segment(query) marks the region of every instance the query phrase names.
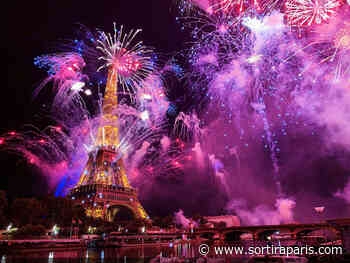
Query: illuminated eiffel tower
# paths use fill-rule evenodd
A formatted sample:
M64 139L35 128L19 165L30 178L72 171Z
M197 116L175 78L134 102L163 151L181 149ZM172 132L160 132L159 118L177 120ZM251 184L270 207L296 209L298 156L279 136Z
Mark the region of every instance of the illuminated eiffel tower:
M120 144L118 127L116 125L118 117L113 114L118 106L117 86L118 82L117 74L113 69L109 69L108 76L103 103L103 125L99 126L95 150L90 152L88 161L84 169L76 186L70 191L69 196L84 207L87 215L91 217L98 218L108 221L125 221L134 218L145 219L149 218L147 214L137 198L137 191L130 186L126 173L123 161L118 150Z

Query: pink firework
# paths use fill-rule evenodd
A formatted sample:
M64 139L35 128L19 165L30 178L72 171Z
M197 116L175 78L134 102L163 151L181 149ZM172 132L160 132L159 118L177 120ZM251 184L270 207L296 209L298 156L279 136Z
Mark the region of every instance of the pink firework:
M334 42L337 49L350 50L350 23L346 23L344 26L344 28L340 29L338 33L336 35Z
M101 32L100 38L97 42L97 49L101 51L102 55L98 58L104 62L99 68L98 71L104 68L111 69L118 74L118 80L122 85L123 91L126 93L130 93L133 88L150 74L154 68L154 63L151 58L152 50L143 46L142 41L136 42L134 41L137 34L142 30L132 30L128 33L124 32L123 26L118 29L116 28L116 24L114 24L114 33L112 34Z
M220 0L218 1L212 5L212 9L213 9L216 11L220 11L229 12L233 10L235 8L237 8L240 13L243 12L244 8L244 0Z
M128 54L126 49L123 49L118 56L114 58L114 62L113 64L116 71L120 74L126 77L128 77L135 72L141 67L140 61L138 60L137 56L132 54Z
M79 93L85 85L85 81L88 80L88 76L82 73L83 69L86 65L84 60L79 54L72 52L66 52L60 53L52 54L36 57L33 63L40 68L46 69L49 75L39 86L34 92L34 96L37 96L42 89L48 85L49 81L53 83L52 87L54 88L55 92L55 96L54 105L61 105L61 103L66 103L73 100L79 100Z
M260 10L260 7L259 0L219 0L215 1L212 2L216 2L211 6L212 9L216 11L231 12L234 10L238 12L239 14L245 11L245 9L249 6L254 6L256 10Z
M310 26L314 24L320 24L328 21L331 16L335 14L343 2L339 0L287 0L285 5L287 20L290 25L295 26Z

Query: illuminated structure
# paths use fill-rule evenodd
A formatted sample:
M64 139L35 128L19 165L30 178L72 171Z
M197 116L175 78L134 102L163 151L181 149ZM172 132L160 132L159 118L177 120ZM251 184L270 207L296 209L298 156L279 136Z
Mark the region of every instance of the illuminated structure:
M120 144L117 123L118 117L113 114L118 106L117 86L118 84L117 71L110 67L109 71L103 103L103 118L101 126L99 127L95 150L91 152L88 161L77 185L70 191L69 196L86 209L86 214L95 218L100 218L107 221L122 221L134 218L148 219L149 218L139 201L137 197L137 191L130 186L123 163L122 155L118 150Z

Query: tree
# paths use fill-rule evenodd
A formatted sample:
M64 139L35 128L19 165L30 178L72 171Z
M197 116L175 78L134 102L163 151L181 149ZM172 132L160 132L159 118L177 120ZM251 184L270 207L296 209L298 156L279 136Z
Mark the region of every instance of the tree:
M199 214L195 214L192 218L192 220L200 224L201 225L207 224L208 222L208 220L203 217L203 216Z
M167 216L163 218L162 217L161 226L159 227L164 228L169 228L174 225L174 217L173 215L169 215Z
M157 226L160 227L161 223L161 218L159 217L153 217L152 220L152 224L153 226Z
M8 222L7 214L8 202L5 191L0 190L0 228L7 226Z
M15 199L11 206L11 218L15 224L16 225L23 226L29 224L33 225L32 224L36 225L42 223L44 220L43 215L47 214L46 213L41 205L39 201L34 198L18 198L16 199Z
M45 216L46 220L46 226L49 227L56 224L62 226L69 227L72 223L73 219L77 221L78 219L81 221L85 220L85 212L81 205L76 205L72 200L62 197L47 196L41 200L42 206L44 207L46 212Z
M0 212L2 212L6 209L8 205L8 201L6 196L6 192L2 190L0 190Z
M15 232L15 236L22 236L20 237L27 236L41 236L46 234L46 230L44 226L40 225L34 225L28 224L24 226L23 226L20 228Z

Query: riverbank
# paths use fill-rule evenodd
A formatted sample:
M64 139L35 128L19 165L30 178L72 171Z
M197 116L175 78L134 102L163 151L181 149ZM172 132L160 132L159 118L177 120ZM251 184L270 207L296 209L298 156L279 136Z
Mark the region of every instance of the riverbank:
M38 249L49 248L47 249L56 248L75 248L84 247L87 245L84 239L26 239L24 240L0 240L0 246L1 250L11 250L34 249Z

